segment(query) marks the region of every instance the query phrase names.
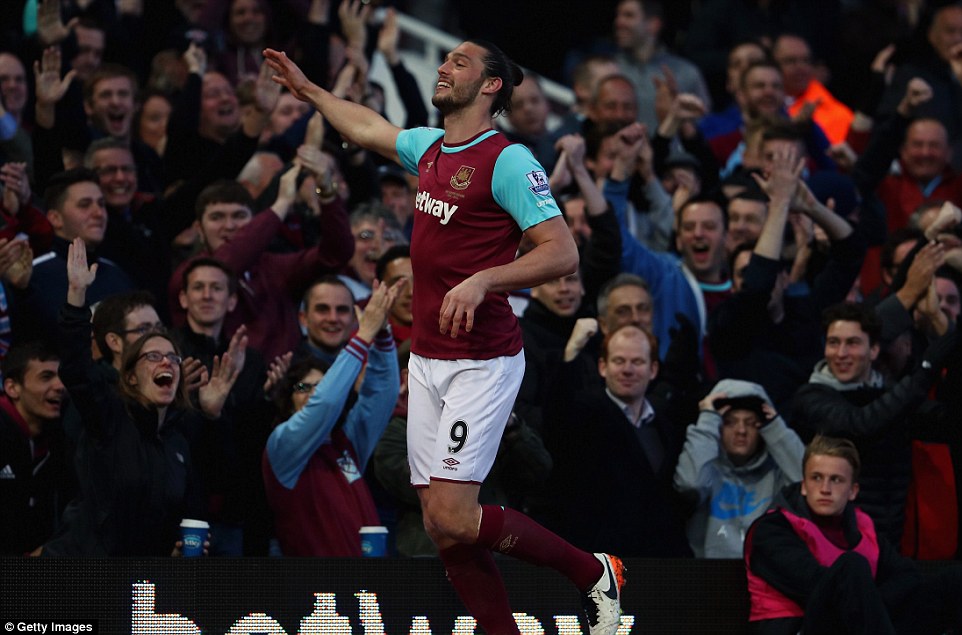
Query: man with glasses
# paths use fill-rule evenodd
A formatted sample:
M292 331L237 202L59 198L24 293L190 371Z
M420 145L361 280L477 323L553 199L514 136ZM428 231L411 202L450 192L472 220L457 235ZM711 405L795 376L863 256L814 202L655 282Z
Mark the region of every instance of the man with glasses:
M164 326L154 307L155 299L148 291L129 291L108 296L98 303L91 322L93 339L100 358L94 367L107 385L117 386L124 351L146 333L163 330ZM72 402L68 401L64 410L63 427L68 436L77 441L82 430L82 425L79 414Z
M816 66L812 51L806 39L798 35L784 33L775 39L772 52L773 58L782 71L789 115L796 117L808 105L815 107L810 118L821 127L832 144L837 144L845 141L854 116L852 110L833 96L823 84L816 79Z
M340 277L351 291L357 301L365 300L370 294L373 281L375 277L377 261L386 250L399 243L407 242L396 218L391 211L380 203L373 202L360 205L353 210L350 215L351 232L354 237L354 253Z
M172 241L195 221L194 202L201 191L214 177L203 171L164 198L140 191L136 158L125 140L107 136L91 143L84 156L84 166L96 173L104 198L109 220L100 253L128 271L139 288L149 289L158 299L164 297L173 266L171 248ZM162 305L158 308L162 316L168 318L166 307Z
M85 155L84 166L95 173L102 191L109 221L99 253L117 264L130 274L139 288L148 289L157 297L163 297L165 283L171 272L170 243L175 234L190 225L192 218L188 205L168 210L155 196L138 191L137 167L134 156L126 141L111 136L92 142ZM174 232L158 232L157 221L163 217ZM177 209L188 209L187 219L178 219L173 212Z
M164 330L164 326L154 306L156 299L147 291L132 291L107 297L97 305L92 322L94 338L104 362L119 372L121 365L121 359L126 348L140 337L148 332Z

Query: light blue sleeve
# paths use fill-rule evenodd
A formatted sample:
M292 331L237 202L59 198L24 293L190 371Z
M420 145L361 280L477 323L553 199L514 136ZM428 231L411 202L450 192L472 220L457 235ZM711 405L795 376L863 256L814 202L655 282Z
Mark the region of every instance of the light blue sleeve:
M383 349L378 346L372 347L369 353L368 362L358 399L348 415L344 427L344 432L354 447L359 461L358 468L363 472L392 415L399 394L400 380L397 353L392 341L391 349Z
M400 161L405 170L414 175L418 175L418 164L425 151L444 134L443 129L420 127L415 129L402 130L398 135L396 142L396 149Z
M544 169L525 146L513 143L502 151L495 163L492 179L492 194L495 201L512 216L523 231L550 218L562 215L550 191L548 184L548 177Z
M338 355L334 363L316 387L306 405L271 432L266 445L267 456L272 469L279 483L290 490L294 487L311 457L324 442L328 441L355 381L362 367L361 359L344 349ZM358 345L364 346L359 338L353 338Z

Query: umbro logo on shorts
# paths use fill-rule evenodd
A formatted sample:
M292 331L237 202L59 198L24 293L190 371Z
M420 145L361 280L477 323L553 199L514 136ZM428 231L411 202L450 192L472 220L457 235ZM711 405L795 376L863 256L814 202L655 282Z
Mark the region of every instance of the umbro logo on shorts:
M448 458L443 460L442 462L451 467L455 466L460 464L460 462L456 459L450 457Z

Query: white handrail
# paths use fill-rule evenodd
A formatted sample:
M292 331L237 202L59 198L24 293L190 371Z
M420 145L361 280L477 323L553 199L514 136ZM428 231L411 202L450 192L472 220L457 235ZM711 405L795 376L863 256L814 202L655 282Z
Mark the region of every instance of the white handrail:
M424 42L427 48L426 55L427 59L441 60L444 53L456 47L461 40L443 31L405 14L397 13L398 24L402 32L418 38ZM552 80L541 77L541 84L544 92L549 101L557 102L566 106L574 104L574 95L571 89Z

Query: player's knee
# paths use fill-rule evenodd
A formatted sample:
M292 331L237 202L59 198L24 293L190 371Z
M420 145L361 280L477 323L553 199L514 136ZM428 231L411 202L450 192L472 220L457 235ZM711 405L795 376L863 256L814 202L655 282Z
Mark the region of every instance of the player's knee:
M439 544L443 538L443 536L440 531L432 522L426 510L423 514L423 525L427 534L435 544Z
M428 534L436 544L453 541L460 543L473 543L477 538L477 527L471 524L470 519L454 510L436 505L430 505L424 511L424 526Z

